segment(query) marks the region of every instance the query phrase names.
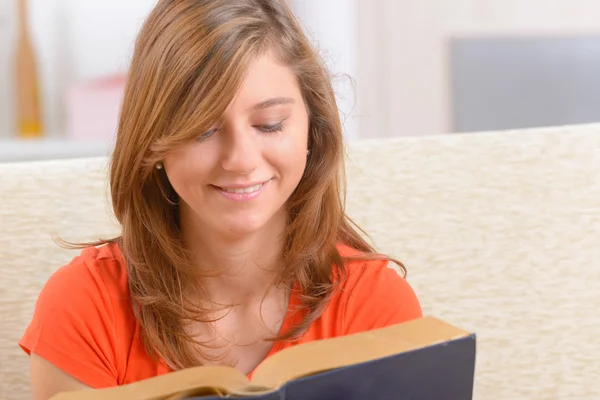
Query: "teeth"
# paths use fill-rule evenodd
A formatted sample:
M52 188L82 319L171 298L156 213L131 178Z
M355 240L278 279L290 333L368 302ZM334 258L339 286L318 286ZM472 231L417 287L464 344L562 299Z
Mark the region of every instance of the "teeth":
M262 187L262 183L254 186L245 188L223 188L224 191L231 193L243 194L244 193L252 193L258 190Z

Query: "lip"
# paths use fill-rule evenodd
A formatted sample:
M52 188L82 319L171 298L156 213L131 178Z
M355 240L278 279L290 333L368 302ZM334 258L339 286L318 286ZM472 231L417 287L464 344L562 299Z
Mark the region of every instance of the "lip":
M250 182L238 183L234 183L222 185L212 185L215 187L222 190L223 188L234 189L246 188L264 184L268 183L269 180L265 181L258 181Z
M214 185L213 186L221 195L230 200L237 202L247 202L257 198L261 195L270 182L270 180L267 181L254 183L235 184L227 185L222 187ZM235 189L246 188L261 185L259 189L253 192L249 193L233 193L225 191L223 187L230 189Z

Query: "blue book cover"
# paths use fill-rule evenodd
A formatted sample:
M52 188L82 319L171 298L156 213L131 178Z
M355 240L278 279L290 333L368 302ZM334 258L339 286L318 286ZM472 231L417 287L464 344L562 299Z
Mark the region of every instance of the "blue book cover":
M195 367L154 378L118 387L92 391L69 392L58 394L52 400L216 400L226 398L241 398L259 400L355 400L362 399L393 400L472 400L476 350L476 336L434 317L425 317L419 319L388 327L341 337L302 344L285 349L264 360L256 369L250 382L241 372L229 367Z

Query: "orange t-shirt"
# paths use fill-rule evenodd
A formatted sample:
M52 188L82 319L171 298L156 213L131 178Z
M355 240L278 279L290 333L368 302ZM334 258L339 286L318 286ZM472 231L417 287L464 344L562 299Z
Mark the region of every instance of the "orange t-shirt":
M45 285L39 296L32 321L19 342L23 350L29 354L33 352L92 388L102 388L125 384L172 372L166 365L151 358L144 348L140 327L135 318L129 296L126 271L117 244L111 244L97 248L93 247L86 249L70 263L54 273ZM325 310L300 339L294 343L276 342L267 357L285 348L296 344L374 329L420 317L422 313L417 297L407 282L383 261L355 261L347 263L347 278L340 286ZM349 255L353 250L340 245L341 255ZM290 321L289 315L284 321L282 330L288 328ZM290 306L297 300L292 297Z

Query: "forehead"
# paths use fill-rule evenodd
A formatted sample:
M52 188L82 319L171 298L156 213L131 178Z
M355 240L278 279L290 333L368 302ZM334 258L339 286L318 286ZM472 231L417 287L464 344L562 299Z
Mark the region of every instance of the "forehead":
M295 74L291 68L280 63L270 52L266 52L258 57L250 63L247 73L240 87L233 100L229 106L227 111L248 111L259 104L274 98L286 98L293 99L295 104L300 103L302 98L301 92Z

